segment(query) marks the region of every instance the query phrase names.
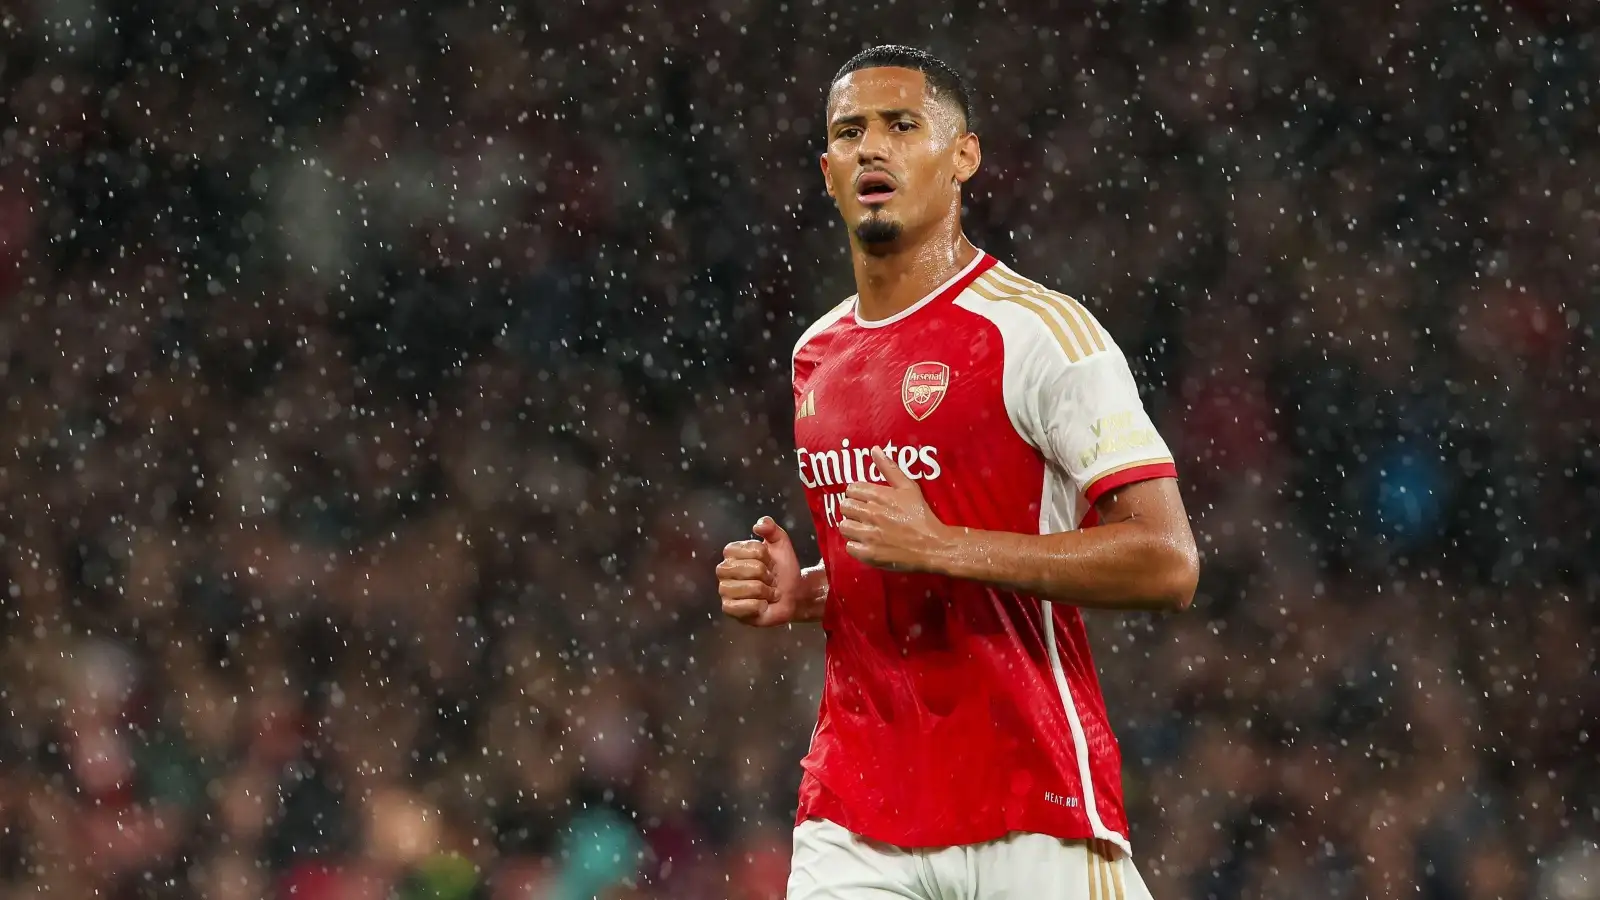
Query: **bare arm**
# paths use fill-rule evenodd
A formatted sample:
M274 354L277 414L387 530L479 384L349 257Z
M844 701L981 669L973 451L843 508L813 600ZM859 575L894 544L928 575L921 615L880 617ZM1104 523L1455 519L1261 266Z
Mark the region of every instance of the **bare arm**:
M1093 528L1047 535L1017 534L944 525L931 511L917 486L876 449L873 455L888 484L852 484L840 504L847 553L869 564L892 570L928 572L985 583L1083 607L1130 610L1182 610L1192 601L1198 575L1198 553L1175 480L1163 478L1138 482L1106 493L1095 506L1101 524Z
M1198 576L1198 552L1175 480L1157 479L1132 484L1106 493L1096 504L1099 526L1045 536L958 528L949 529L944 552L930 555L929 569L949 576L981 582L1082 607L1122 610L1183 610L1192 602Z

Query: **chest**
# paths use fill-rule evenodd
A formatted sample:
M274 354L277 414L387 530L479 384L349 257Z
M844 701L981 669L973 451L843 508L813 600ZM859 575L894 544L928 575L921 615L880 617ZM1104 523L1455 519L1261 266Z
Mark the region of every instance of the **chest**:
M828 487L858 479L873 446L884 446L913 478L936 478L959 461L971 462L991 455L1014 434L1004 400L1004 351L998 332L951 317L931 318L914 328L867 329L853 326L819 336L795 359L795 436L806 486ZM807 472L806 462L815 456L818 466Z

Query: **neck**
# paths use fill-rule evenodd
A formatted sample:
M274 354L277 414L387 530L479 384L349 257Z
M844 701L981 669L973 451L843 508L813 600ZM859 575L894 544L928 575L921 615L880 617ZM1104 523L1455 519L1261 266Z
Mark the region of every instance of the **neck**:
M961 231L957 223L926 239L910 242L903 247L894 247L883 253L868 253L853 239L852 259L858 295L857 312L863 320L874 321L892 317L919 301L970 263L980 253Z

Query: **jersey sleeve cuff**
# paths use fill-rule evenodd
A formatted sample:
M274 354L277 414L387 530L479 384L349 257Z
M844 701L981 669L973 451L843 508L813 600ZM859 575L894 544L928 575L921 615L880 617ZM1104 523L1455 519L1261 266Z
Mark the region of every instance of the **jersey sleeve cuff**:
M1126 485L1142 481L1163 478L1177 478L1175 462L1169 458L1162 460L1145 460L1114 468L1100 475L1087 486L1084 493L1088 503L1092 505L1107 492Z

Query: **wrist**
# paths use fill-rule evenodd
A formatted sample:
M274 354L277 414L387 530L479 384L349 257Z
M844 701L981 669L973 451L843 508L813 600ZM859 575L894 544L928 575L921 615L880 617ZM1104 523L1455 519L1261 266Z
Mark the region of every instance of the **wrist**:
M921 572L949 577L959 577L957 572L960 548L969 529L964 527L947 525L940 523L933 531L918 561L917 569Z
M800 601L797 609L796 620L801 622L820 621L823 616L828 590L827 571L821 562L814 566L801 569L801 579L802 589Z

